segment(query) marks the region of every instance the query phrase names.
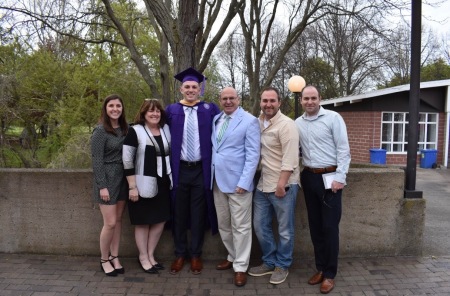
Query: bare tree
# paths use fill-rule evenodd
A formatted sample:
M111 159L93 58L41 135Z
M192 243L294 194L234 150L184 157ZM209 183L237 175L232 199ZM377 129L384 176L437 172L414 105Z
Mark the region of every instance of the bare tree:
M383 84L379 87L386 87L410 83L410 71L411 37L410 28L406 26L400 26L400 27L386 35L383 40L382 51L380 51L384 65L384 74L386 77ZM431 61L432 62L436 60L440 52L440 46L432 30L430 29L422 29L422 33L421 66L422 67Z
M364 22L359 18L355 17L350 14L339 14L339 10L326 16L316 24L316 33L322 58L326 61L333 67L334 73L337 78L337 96L343 96L359 93L364 90L373 85L373 82L379 80L382 63L380 57L380 53L382 33L379 30L384 27L381 21L381 16L375 9L366 9L363 13ZM353 11L358 10L359 3L356 0L348 10ZM367 26L367 20L370 20L371 26ZM374 26L377 30L373 31Z
M269 1L255 0L251 0L247 11L243 9L239 11L242 32L245 39L245 52L247 73L249 81L250 98L253 102L252 114L258 114L259 110L259 96L261 89L271 84L275 76L283 63L283 60L288 50L295 42L302 33L308 24L314 21L313 16L323 14L320 12L324 7L323 1L296 1L282 7L287 11L287 23L283 41L278 44L278 54L271 60L271 64L267 70L264 79L262 79L262 64L264 56L267 52L275 24L275 20L279 14L277 11L284 3L278 0Z
M383 57L385 64L386 69L390 72L389 76L394 78L398 80L400 85L409 82L410 47L410 35L409 31L403 28L393 32L390 36L390 38L385 39L384 48L389 48L389 50L383 52Z
M377 67L373 55L362 54L361 39L353 39L356 35L362 38L364 31L356 31L354 24L377 33L377 25L372 15L382 16L393 11L398 11L410 5L409 1L397 0L366 1L360 0L217 0L213 1L203 0L129 0L119 1L103 0L99 2L88 0L31 1L27 0L7 0L0 5L0 10L21 14L21 19L36 36L43 34L68 36L87 43L98 44L108 44L112 53L119 46L127 49L130 57L152 93L156 97L163 97L168 104L173 96L170 64L173 63L173 71L176 72L190 66L197 67L201 72L205 70L212 56L213 51L226 32L236 14L238 14L241 28L244 43L241 51L245 58L245 67L241 70L242 91L248 88L249 98L253 102L252 113L257 114L259 110L258 98L261 88L273 84L282 85L288 72L283 70L279 73L283 65L289 66L285 59L289 50L308 27L329 15L336 15L334 19L328 18L330 23L345 31L347 40L352 41L345 52L341 45L334 47L340 54L328 59L321 54L304 60L317 62L319 58L333 64L340 77L340 93L344 94L352 93L362 88L367 77L371 75L365 72L366 68ZM158 63L150 63L151 58L145 53L146 47L139 39L145 34L154 38L159 50ZM322 34L330 42L329 51L337 40L332 38L330 28L325 27ZM234 78L238 77L240 62L231 64ZM376 47L376 38L363 40L362 43L371 42L369 47ZM354 33L349 33L349 28L355 29ZM30 4L38 3L39 7L34 7ZM348 15L343 19L336 16ZM316 47L320 51L324 51L321 47Z
M154 16L170 47L174 65L174 73L178 72L188 67L195 67L201 71L205 70L215 47L217 46L237 12L244 4L246 0L231 0L227 3L222 0L214 1L200 0L178 0L177 14L160 0L144 0L148 11ZM213 33L213 26L216 20L219 15L223 17L218 29Z
M224 76L220 87L230 86L238 90L243 83L239 79L237 72L239 71L239 60L242 60L239 49L239 37L236 37L237 33L235 29L228 37L224 43L219 46L219 49L216 55L219 61L223 62L222 68L223 70L221 71Z
M252 111L256 115L259 111L259 104L258 100L261 89L273 83L277 76L280 69L284 63L285 56L298 39L304 33L305 29L328 15L349 15L363 23L373 31L377 29L371 24L371 20L364 12L368 10L373 10L382 15L393 9L399 9L408 3L404 1L373 1L343 0L339 1L313 0L273 0L269 1L251 0L247 8L239 11L242 32L246 42L245 50L247 73L249 80L250 98L254 101ZM270 43L273 34L277 36L276 50L270 47ZM278 18L283 20L278 27L276 22ZM274 29L276 28L284 28L284 32ZM265 60L271 62L265 64L267 68L263 68ZM358 5L349 5L356 1ZM271 56L267 57L271 48Z
M0 5L0 9L19 14L24 23L31 24L35 35L43 31L68 36L88 43L99 44L109 44L126 47L132 60L155 97L162 97L157 81L160 77L165 103L169 102L171 97L170 86L171 76L169 72L170 67L169 62L173 59L174 73L190 66L196 67L201 71L205 70L214 49L221 39L238 10L244 5L245 0L214 1L200 0L179 0L175 2L168 0L144 0L146 14L141 13L137 7L137 1L128 0L119 2L115 2L108 0L101 0L102 5L98 5L96 1L86 0L75 1L70 0L50 1L39 1L39 9L35 9L32 3L25 0L13 1ZM136 29L141 23L146 23L148 34L155 34L160 44L159 63L157 71L152 71L149 66L148 61L138 40L138 34L143 32ZM213 30L216 19L220 19L220 25Z
M441 40L443 52L443 58L446 60L447 64L450 64L450 33L449 33L444 37L442 37L442 42Z

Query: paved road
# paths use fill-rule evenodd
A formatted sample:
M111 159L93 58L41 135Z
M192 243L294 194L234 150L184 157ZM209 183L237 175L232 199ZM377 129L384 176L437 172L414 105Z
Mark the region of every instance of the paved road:
M270 285L268 276L256 278L249 277L247 285L239 289L232 284L232 271L217 271L213 268L217 262L206 261L203 273L198 276L191 275L186 267L179 275L172 276L167 271L155 276L142 272L136 259L126 258L122 260L127 272L115 278L107 277L100 271L98 258L69 256L49 256L26 254L0 254L0 295L31 295L35 296L82 295L200 295L320 295L318 286L310 286L305 282L313 272L313 262L309 260L295 263L299 268L291 270L287 281L279 285ZM448 218L450 210L450 170L433 170L417 169L417 190L422 190L427 201L427 206L424 241L424 256L414 257L341 258L336 287L330 295L363 296L392 295L450 295L450 219Z
M450 169L418 169L416 176L416 189L424 192L423 196L426 200L426 211L424 237L423 254L437 256L450 255Z

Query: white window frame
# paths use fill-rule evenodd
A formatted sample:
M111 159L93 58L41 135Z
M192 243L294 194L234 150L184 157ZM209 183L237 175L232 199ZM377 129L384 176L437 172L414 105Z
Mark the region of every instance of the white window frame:
M387 150L387 154L407 154L407 140L405 140L408 132L408 112L381 112L381 117L380 147ZM439 114L430 112L419 112L419 130L417 151L419 154L421 149L437 149L438 141L438 132ZM402 125L400 127L402 135L400 140L394 141L394 137L395 125ZM391 125L389 130L390 132L389 140L383 141L384 131L383 127L386 123ZM391 114L391 120L383 120L385 114ZM393 151L395 145L401 145L401 151ZM395 121L394 119L396 115L402 115L402 120ZM433 131L428 126L435 126L434 135L429 133ZM422 129L426 134L422 137L424 140L420 142ZM429 121L431 115L435 116L436 121ZM427 127L422 128L423 124ZM435 140L426 140L431 138Z

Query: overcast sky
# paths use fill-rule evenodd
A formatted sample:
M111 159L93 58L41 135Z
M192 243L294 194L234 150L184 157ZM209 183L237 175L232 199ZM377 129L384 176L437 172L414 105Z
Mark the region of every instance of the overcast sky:
M450 0L440 1L443 2L439 4L439 7L431 7L430 5L422 4L422 16L423 14L422 22L424 25L429 26L436 30L438 34L450 34Z

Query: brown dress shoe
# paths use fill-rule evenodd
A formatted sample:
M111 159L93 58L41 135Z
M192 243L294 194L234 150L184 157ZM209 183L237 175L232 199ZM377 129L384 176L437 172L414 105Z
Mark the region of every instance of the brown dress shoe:
M203 266L202 261L200 257L192 257L191 260L191 270L192 274L197 275L201 273Z
M320 292L323 294L328 294L332 289L333 291L334 285L335 287L334 279L323 278L325 279L323 281L320 288Z
M234 284L239 287L241 287L245 285L247 281L246 273L244 272L235 272L234 279Z
M322 283L322 282L324 278L323 274L322 272L318 272L312 276L308 281L308 284L312 285L316 285L317 284Z
M181 271L182 267L183 268L184 263L184 259L183 257L179 257L174 261L173 262L171 266L170 274L172 274L174 275Z
M227 261L229 260L225 260L223 261L216 266L216 270L227 270L232 268L233 266L233 262Z

